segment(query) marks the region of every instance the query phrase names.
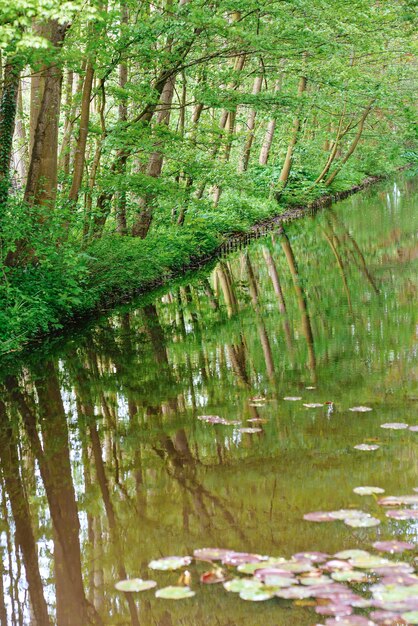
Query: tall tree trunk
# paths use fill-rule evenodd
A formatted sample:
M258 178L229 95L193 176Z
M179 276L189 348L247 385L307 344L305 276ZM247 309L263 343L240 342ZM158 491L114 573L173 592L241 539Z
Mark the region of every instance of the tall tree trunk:
M256 114L256 109L252 108L248 114L246 126L247 126L247 135L241 160L239 168L239 172L243 172L247 171L250 157L251 150L254 138L254 133ZM261 90L263 80L263 76L261 75L255 78L252 91L252 95L258 95Z
M287 184L292 165L294 150L298 140L298 136L301 124L300 113L297 116L294 120L285 160L279 177L279 189L277 194L279 197L281 189L284 189ZM306 89L307 84L307 80L306 76L301 76L299 81L298 90L298 98L301 98Z
M19 83L19 76L22 64L15 59L10 59L5 63L2 95L0 105L0 211L7 201L10 183L10 166L16 117L18 95Z
M90 115L90 103L94 74L94 70L91 61L87 61L87 65L83 88L81 106L79 132L75 152L73 167L73 174L71 187L69 193L69 199L74 205L77 201L81 186L83 174L86 150L88 131L88 127Z
M127 217L126 213L127 207L126 191L120 191L117 196L116 201L116 225L118 233L122 235L127 235ZM124 62L119 65L119 86L121 90L125 89L128 78L128 66L126 62ZM127 114L128 110L126 100L122 99L119 104L118 111L118 115L119 123L122 124L127 121ZM127 155L125 151L120 157L119 164L119 174L124 175L126 171L127 159ZM121 20L122 24L128 24L128 10L125 1L121 2L122 19Z
M153 204L155 200L155 194L151 193L144 196L140 201L141 210L137 216L132 229L132 236L145 238L150 228L153 215ZM157 125L163 125L168 126L170 118L170 109L174 93L175 77L173 74L169 79L164 87L160 100L160 104L161 108L157 117ZM147 169L147 175L153 178L158 178L162 170L164 155L159 149L161 146L161 142L155 145L157 149L151 155Z
M45 205L52 208L55 202L57 187L57 165L58 127L61 95L62 71L59 63L54 62L42 72L44 82L43 93L35 128L27 182L24 197L25 202L32 205ZM50 24L50 34L49 38L54 48L58 49L62 45L68 27L53 20Z
M276 118L271 118L268 123L259 157L259 165L267 165L268 160L273 140L277 122ZM277 82L276 81L274 92L277 93L281 91L282 85L282 76Z
M20 189L26 184L28 163L29 159L28 146L25 126L22 90L23 83L21 79L19 85L17 109L16 127L15 131L17 147L17 160L16 167L18 178L18 183Z

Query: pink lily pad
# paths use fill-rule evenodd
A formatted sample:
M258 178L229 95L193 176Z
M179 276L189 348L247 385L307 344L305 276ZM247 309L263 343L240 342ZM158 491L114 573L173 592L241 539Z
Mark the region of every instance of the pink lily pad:
M306 559L312 562L319 563L326 561L330 556L331 555L324 553L320 552L316 552L312 551L314 552L303 552L297 553L293 555L293 558L297 560L301 559L305 560Z
M283 400L290 401L298 401L302 399L302 397L291 396L287 396L283 398Z
M260 563L267 560L268 557L256 554L251 553L229 552L222 560L223 565L237 566L246 563Z
M335 521L335 518L331 516L330 512L324 512L321 511L317 512L312 512L304 515L303 518L304 520L314 522L330 522Z
M213 561L225 559L228 555L233 554L233 550L229 550L214 548L205 548L199 549L194 550L193 554L196 559L204 560L209 561Z
M406 429L408 428L408 424L404 423L385 423L380 425L381 428L386 429L401 430Z
M409 430L412 432L418 432L418 425L412 425L414 426L409 426Z
M377 550L383 552L388 552L392 554L401 553L407 550L413 550L415 546L411 543L393 540L391 541L380 541L373 543L373 547Z
M418 509L403 509L399 510L390 510L386 512L386 516L393 519L402 520L418 519Z
M326 626L376 626L376 623L372 621L365 617L357 615L353 615L334 619L327 619L325 623Z
M315 609L316 613L323 615L331 615L341 617L343 617L351 615L353 611L352 607L344 604L331 604L323 606L317 606Z

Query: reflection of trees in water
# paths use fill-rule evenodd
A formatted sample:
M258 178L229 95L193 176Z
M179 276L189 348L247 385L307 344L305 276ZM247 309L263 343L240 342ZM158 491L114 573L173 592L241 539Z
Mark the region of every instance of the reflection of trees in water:
M99 616L126 614L133 626L152 610L146 601L138 607L133 597L106 593L116 579L136 574L133 563L149 552L159 553L159 537L174 530L182 537L202 536L215 541L221 526L243 546L250 540L235 505L240 499L225 486L218 494L207 478L211 467L227 468L236 458L221 430L212 430L210 446L194 420L189 428L184 428L185 415L203 412L204 406L218 406L224 402L251 417L261 416L250 397L264 392L275 394L286 366L291 371L299 366L302 380L306 370L313 381L322 359L318 352L319 330L314 311L321 309L321 289L310 289L306 251L282 232L260 246L219 262L211 278L200 279L195 285L175 289L166 297L130 313L115 314L64 354L60 367L52 360L43 361L36 369L5 380L0 410L0 457L3 495L6 503L10 559L1 582L16 589L16 572L21 557L29 593L28 602L16 591L9 605L0 602L0 624L6 623L5 611L13 605L13 624L19 624L19 616L31 614L39 626L54 618L59 626L102 623ZM322 239L320 253L334 261L326 268L333 286L341 280L351 307L356 311L355 289L362 284L378 295L379 289L359 244L338 214L330 211L323 223L329 250ZM41 555L53 568L56 605L48 608L51 596L38 554L38 543L44 545L50 536L54 541L54 556ZM303 357L297 352L296 331L300 326L303 339ZM263 441L264 431L259 439L242 439L240 448L251 450L254 441ZM167 513L156 493L167 490ZM166 614L155 623L169 624L171 617ZM181 519L172 520L173 511L181 510ZM69 416L76 406L77 426ZM138 526L137 533L132 528L133 519ZM79 513L84 521L80 530Z

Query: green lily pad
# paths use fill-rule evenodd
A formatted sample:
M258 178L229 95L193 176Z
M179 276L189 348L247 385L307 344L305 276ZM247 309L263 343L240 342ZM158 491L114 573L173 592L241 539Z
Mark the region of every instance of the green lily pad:
M408 624L418 624L418 611L409 611L411 612L402 613L401 616Z
M196 593L186 586L167 586L167 587L157 590L155 594L157 598L177 600L189 598L194 596Z
M226 591L230 592L239 593L245 590L252 590L252 591L261 589L263 587L263 583L260 581L255 579L241 578L235 578L225 582L223 585Z
M363 572L355 571L338 571L340 572L335 572L331 574L332 579L337 582L363 582L367 580L366 576Z
M366 558L370 556L370 553L366 551L359 549L349 549L351 550L347 550L341 551L335 554L334 557L340 559L346 560L351 559L362 558Z
M118 591L127 592L139 592L147 590L156 587L157 583L152 580L143 580L139 578L135 578L131 579L118 581L115 585L115 587Z
M364 516L352 517L344 520L345 524L351 527L358 528L365 528L374 527L381 524L380 519L367 515L362 515Z
M377 487L365 486L361 486L353 489L353 492L359 495L363 496L377 494L381 494L385 492L385 490L381 488Z
M274 597L275 593L273 589L264 588L262 589L247 589L243 590L239 593L239 597L244 600L256 602L261 601L265 601L270 599Z
M153 570L168 571L176 570L188 565L192 562L192 558L188 556L182 557L174 556L168 557L151 561L148 566Z
M392 562L387 559L372 555L366 555L368 556L363 556L351 558L350 562L352 566L361 569L371 569L386 566Z
M282 564L286 562L286 560L280 557L275 558L270 558L261 562L249 563L244 563L240 564L237 568L238 572L246 574L253 574L257 569L269 567L278 567L282 569Z

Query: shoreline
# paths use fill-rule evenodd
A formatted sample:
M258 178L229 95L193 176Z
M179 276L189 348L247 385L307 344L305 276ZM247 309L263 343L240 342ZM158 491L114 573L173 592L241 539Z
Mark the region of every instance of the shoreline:
M263 236L275 228L302 218L315 214L322 209L330 206L337 202L345 199L408 168L407 164L388 175L376 175L367 177L361 183L343 191L326 194L308 203L291 206L280 213L257 222L244 231L229 233L220 244L216 245L210 252L188 257L187 262L167 269L154 278L145 280L141 283L123 288L109 288L99 295L93 306L87 306L80 311L74 310L68 315L63 315L61 319L63 326L57 330L51 329L45 332L36 334L24 340L19 348L0 353L0 360L1 364L11 358L20 359L31 350L39 349L48 339L62 338L65 333L90 318L94 320L100 316L110 312L113 308L127 303L137 297L145 295L168 284L173 280L178 279L187 273L199 270L209 263L247 244L253 240ZM92 279L92 287L96 286Z

